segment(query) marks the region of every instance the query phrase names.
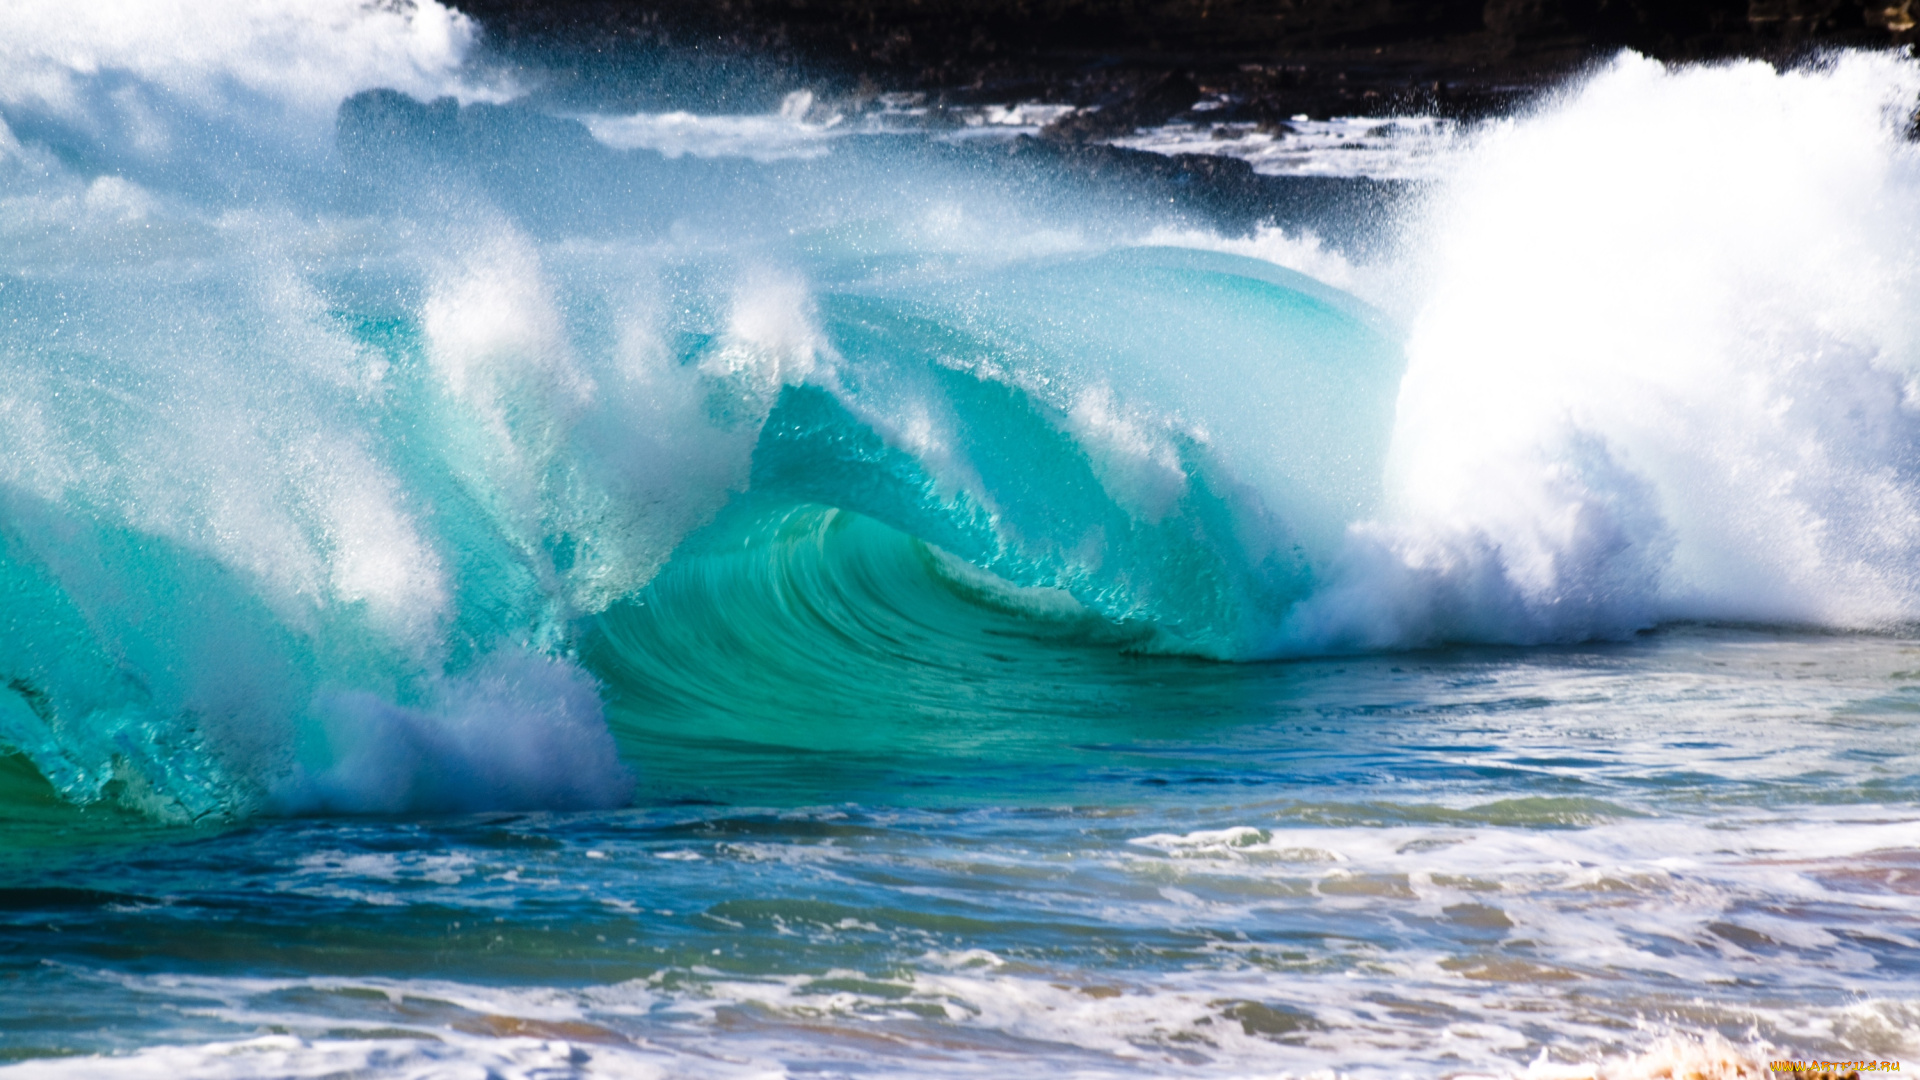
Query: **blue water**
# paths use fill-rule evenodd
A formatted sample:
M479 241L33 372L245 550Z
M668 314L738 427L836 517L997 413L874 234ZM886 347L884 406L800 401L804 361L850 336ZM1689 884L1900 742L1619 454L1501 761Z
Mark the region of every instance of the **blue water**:
M767 113L697 116L676 99L587 108L494 61L466 20L435 4L247 10L236 3L169 17L19 4L0 19L0 1054L29 1076L1303 1075L1717 1075L1775 1057L1897 1058L1920 1044L1912 694L1920 674L1919 269L1920 154L1903 133L1920 69L1903 57L1847 53L1813 68L1665 68L1627 54L1520 115L1470 129L1420 128L1429 182L1372 184L1250 222L1048 166L994 132L880 134L806 93Z
M269 822L207 834L67 836L10 860L4 940L8 1054L108 1053L184 1044L190 1069L285 1075L487 1066L503 1075L968 1074L1065 1068L1081 1075L1492 1072L1634 1051L1676 1027L1823 1056L1903 1053L1917 980L1913 829L1915 710L1910 643L1681 626L1632 643L1575 649L1472 651L1233 667L1104 655L1056 638L1022 651L1066 707L999 707L956 693L924 701L878 738L798 705L786 731L722 729L707 739L612 708L650 768L635 807L609 812ZM660 691L632 703L663 716ZM743 696L772 687L743 673Z

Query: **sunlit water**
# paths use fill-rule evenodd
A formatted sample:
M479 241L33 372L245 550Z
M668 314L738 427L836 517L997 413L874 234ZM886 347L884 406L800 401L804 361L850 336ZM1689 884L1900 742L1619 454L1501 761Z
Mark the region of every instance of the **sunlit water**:
M1670 68L1627 54L1515 116L1471 126L1330 124L1244 144L1264 169L1339 175L1250 225L1167 179L1097 175L1012 139L1055 114L1010 102L964 132L837 124L805 91L725 114L666 99L634 112L556 97L537 69L500 66L467 20L436 4L208 2L180 11L32 2L0 8L0 1042L20 1076L1424 1075L1677 1071L1689 1048L1721 1062L1920 1055L1914 697L1920 671L1920 152L1908 136L1920 67L1898 55L1842 54L1787 72L1756 63ZM1193 126L1140 138L1191 150Z
M635 738L660 745L636 807L605 813L272 822L205 836L167 835L11 852L5 894L5 1053L133 1053L115 1069L274 1076L483 1065L502 1075L1266 1075L1330 1067L1360 1075L1508 1072L1538 1061L1591 1062L1677 1028L1828 1058L1910 1055L1920 977L1920 815L1914 811L1920 648L1905 640L1678 627L1628 643L1579 649L1470 651L1230 667L1089 653L983 617L976 674L1026 677L1046 688L1048 708L1016 709L979 701L962 678L892 718L900 746L826 749L864 704L852 689L844 714L793 713L788 738L701 740L614 708ZM36 1076L114 1073L99 1058L24 1065Z

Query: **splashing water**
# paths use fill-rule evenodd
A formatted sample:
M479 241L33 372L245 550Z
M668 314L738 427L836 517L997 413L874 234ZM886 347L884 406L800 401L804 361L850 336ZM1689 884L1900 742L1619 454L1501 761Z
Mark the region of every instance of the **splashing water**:
M1920 68L1898 55L1840 54L1789 72L1754 63L1670 68L1627 54L1519 115L1452 136L1423 180L1339 240L1284 219L1232 235L1197 214L1020 165L990 142L826 134L808 99L767 117L554 115L489 66L471 21L430 1L408 4L9 7L0 31L0 801L15 832L1 905L21 1000L103 1003L9 1027L0 1051L77 1069L299 1075L477 1066L506 1075L664 1075L854 1067L902 1074L1308 1071L1654 1074L1787 1046L1897 1054L1915 1045L1906 625L1920 616L1920 415L1916 415L1920 152L1906 139ZM534 817L306 819L495 811Z
M1628 56L1529 116L1487 133L1414 230L1430 286L1411 316L1389 475L1396 511L1367 525L1348 577L1304 623L1371 647L1461 638L1524 641L1610 636L1672 618L1703 618L1871 627L1912 621L1915 611L1915 429L1913 425L1916 151L1899 133L1920 85L1906 60L1845 55L1818 69L1778 74L1760 63L1674 71Z

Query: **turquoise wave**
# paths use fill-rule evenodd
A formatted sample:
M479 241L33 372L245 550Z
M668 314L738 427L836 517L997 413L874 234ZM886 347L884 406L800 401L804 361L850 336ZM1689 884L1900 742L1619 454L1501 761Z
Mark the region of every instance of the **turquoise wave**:
M58 359L27 331L7 335L11 371L42 377L30 463L1 485L0 740L71 805L123 807L164 822L221 821L258 813L430 811L621 804L670 729L687 738L867 745L902 737L888 717L934 713L964 684L997 716L1038 707L1036 673L992 659L1039 641L1084 656L1153 652L1230 660L1257 654L1335 551L1345 526L1374 510L1401 362L1392 337L1363 305L1307 279L1252 260L1182 249L1129 249L1037 259L975 261L852 258L816 247L797 298L680 267L679 308L638 346L618 332L620 283L583 275L561 283L556 337L463 344L434 306L450 287L428 277L401 303L351 277L317 288L330 304L295 327L209 333L210 356L153 364L157 328L111 306L111 282L75 290L118 335ZM226 423L263 436L257 486L196 488L196 468L220 476L235 440L200 437ZM327 391L300 363L318 346L382 371L378 392ZM17 328L51 319L47 291L0 289ZM300 439L360 463L344 481L284 450ZM260 299L229 279L205 290L239 322ZM245 360L263 348L279 358L263 378ZM872 700L850 714L831 706L857 690ZM376 511L387 532L351 536ZM231 374L243 385L217 393L204 384ZM631 378L636 347L655 367ZM795 728L795 715L842 717Z

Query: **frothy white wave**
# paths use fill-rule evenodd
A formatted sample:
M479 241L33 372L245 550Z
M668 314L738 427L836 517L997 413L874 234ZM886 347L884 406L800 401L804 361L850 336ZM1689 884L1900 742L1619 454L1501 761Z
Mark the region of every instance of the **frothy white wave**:
M318 0L291 5L265 0L217 0L183 4L114 0L72 4L49 0L18 0L0 8L0 108L47 118L150 156L164 154L191 132L191 114L215 114L228 123L286 138L324 140L340 100L362 89L386 86L425 98L452 95L467 100L499 100L505 92L469 77L463 67L480 34L473 19L434 0Z
M1 481L18 558L59 581L61 609L6 658L38 692L69 683L75 728L123 733L191 718L222 768L271 788L305 720L372 754L359 781L304 761L312 785L285 804L389 809L488 804L431 792L419 763L439 753L494 800L599 805L624 791L584 675L567 660L509 678L472 666L501 640L564 657L578 618L632 595L748 482L758 433L783 387L812 383L951 490L981 493L974 428L939 420L948 401L893 379L884 347L853 378L825 344L814 292L863 273L927 289L914 303L978 310L1001 267L1024 262L1033 284L1004 300L1030 330L985 327L994 355L951 370L1028 396L1123 514L1152 525L1196 487L1182 445L1215 464L1238 556L1253 612L1207 649L1227 656L1479 640L1538 642L1624 634L1668 618L1716 618L1872 626L1920 618L1919 219L1920 157L1904 135L1920 72L1908 58L1854 54L1786 73L1758 63L1671 69L1629 55L1537 110L1459 145L1391 257L1370 262L1282 228L1224 238L1142 215L971 192L956 173L837 174L818 188L714 196L646 226L519 220L549 175L472 169L468 156L567 124L526 110L369 110L370 143L416 159L370 208L302 203L284 183L209 183L193 163L229 160L202 120L302 153L324 146L342 96L378 85L425 97L497 98L465 67L474 27L442 5L202 5L177 16L139 5L66 8L35 1L0 13L0 237L9 245L0 358ZM1281 394L1269 342L1237 326L1196 358L1193 310L1062 289L1070 259L1144 238L1278 262L1408 314L1385 509L1369 506L1378 470L1335 445L1377 446L1386 427ZM804 95L746 125L589 119L602 141L660 151L625 164L663 170L662 156L812 156L831 125ZM164 738L134 755L77 734L36 760L96 793L122 760L179 760ZM122 599L147 555L198 583L165 627ZM1100 610L1176 624L1182 588L1149 581ZM75 558L75 532L103 522L142 537L122 566ZM1312 594L1288 613L1270 579L1295 541L1313 559ZM1090 581L1098 543L1066 550L1054 581ZM533 746L558 764L522 772L502 757ZM89 641L84 664L49 642Z
M1257 173L1269 175L1315 176L1427 181L1446 177L1458 163L1457 157L1472 141L1471 131L1444 119L1424 116L1385 118L1348 117L1317 121L1297 116L1281 130L1263 130L1252 125L1206 123L1204 113L1199 121L1168 124L1113 141L1116 146L1164 154L1202 154L1246 159Z
M533 1060L594 1077L645 1067L667 1076L710 1076L716 1059L758 1076L855 1069L869 1075L957 1077L1070 1069L1078 1076L1272 1076L1280 1054L1288 1075L1527 1077L1531 1080L1655 1077L1783 1057L1911 1058L1920 1047L1908 979L1876 965L1913 938L1912 824L1894 807L1866 806L1725 818L1640 817L1582 800L1522 800L1433 811L1436 824L1315 825L1322 804L1292 818L1243 807L1188 833L1080 833L1072 856L1020 840L959 850L916 837L902 848L796 840L707 840L700 845L717 870L781 863L818 870L801 880L852 882L883 868L889 882L937 863L952 883L904 886L916 897L979 901L964 871L1002 882L1012 872L1097 874L1105 889L1047 893L1054 917L1187 935L1196 952L1168 965L948 945L884 908L789 913L777 930L849 958L848 939L879 938L910 947L873 971L808 960L800 972L703 961L707 949L671 956L635 940L607 945L611 962L656 970L615 983L550 986L358 975L291 977L62 969L67 978L235 1029L283 1031L281 1040L154 1048L124 1057L26 1063L17 1075L149 1075L159 1061L198 1075L300 1075L311 1061L399 1074L484 1065L511 1077ZM461 883L500 870L499 856L358 851L302 857L291 889L486 921L510 902ZM565 857L612 875L526 883L543 901L586 883L610 909L632 912L630 873L654 874L653 859L696 854L617 837ZM1380 928L1373 934L1319 936L1287 915L1338 911ZM1708 987L1731 978L1779 986L1774 995L1716 997ZM709 909L700 921L731 926L723 912ZM1418 928L1447 926L1444 944ZM1387 807L1346 807L1358 819Z
M1182 247L1223 252L1268 262L1305 275L1323 283L1355 294L1385 308L1388 298L1379 296L1368 277L1372 267L1359 265L1311 232L1264 223L1244 236L1223 236L1213 231L1163 226L1151 230L1139 240L1143 245Z
M640 113L624 116L587 115L581 119L593 136L609 147L622 150L650 149L672 159L687 155L710 158L739 157L761 162L818 158L829 151L828 141L840 134L844 117L836 113L813 119L814 95L803 89L787 95L777 113L761 115L700 115L681 110L664 113Z
M603 715L598 687L590 675L565 661L512 649L498 651L471 671L439 681L426 704L409 708L362 690L327 694L318 704L329 743L328 765L316 774L297 773L274 792L275 808L283 812L440 813L495 809L585 809L624 805L632 793L633 776L621 765Z
M1348 555L1329 588L1293 616L1298 640L1378 647L1464 638L1537 642L1611 635L1672 618L1794 621L1863 628L1920 618L1920 419L1914 391L1920 276L1912 257L1920 224L1920 154L1903 133L1920 84L1920 69L1898 56L1845 54L1819 67L1781 72L1761 63L1673 69L1629 54L1537 111L1483 137L1404 241L1425 296L1411 321L1389 479L1394 511L1355 528Z

